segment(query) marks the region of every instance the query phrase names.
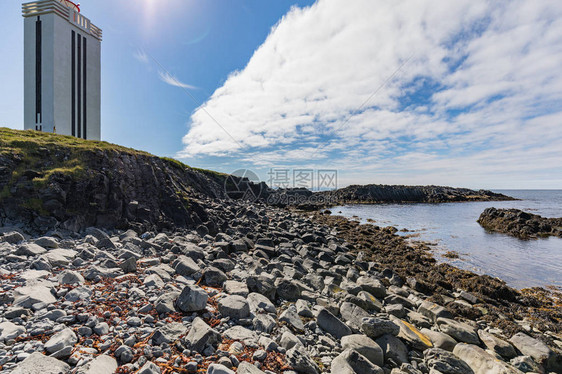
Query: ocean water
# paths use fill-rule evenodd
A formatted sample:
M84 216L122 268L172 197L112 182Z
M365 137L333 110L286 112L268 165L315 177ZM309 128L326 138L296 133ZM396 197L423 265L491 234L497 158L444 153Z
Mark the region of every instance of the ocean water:
M379 226L393 226L400 230L405 229L409 230L398 234L407 236L412 240L420 240L432 243L435 258L441 262L447 262L461 268L473 271L479 274L487 274L504 280L511 286L519 289L536 286L554 286L562 290L562 239L553 237L531 240L521 240L504 234L487 232L476 221L484 209L489 207L504 208L515 208L547 217L562 217L562 190L494 190L521 200L515 201L473 202L432 204L400 204L354 205L339 206L331 208L332 214L355 219L367 224L369 219ZM450 259L442 256L448 251L458 252L460 259Z

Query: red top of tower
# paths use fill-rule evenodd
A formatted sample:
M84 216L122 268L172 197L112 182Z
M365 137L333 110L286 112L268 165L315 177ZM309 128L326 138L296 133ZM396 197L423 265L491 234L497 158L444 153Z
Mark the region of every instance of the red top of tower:
M80 5L79 3L77 4L69 0L57 0L64 5L65 5L70 8L74 8L77 12L80 12Z

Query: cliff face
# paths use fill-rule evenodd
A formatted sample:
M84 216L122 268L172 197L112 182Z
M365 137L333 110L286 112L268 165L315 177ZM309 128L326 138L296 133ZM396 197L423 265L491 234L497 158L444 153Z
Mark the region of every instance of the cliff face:
M333 191L319 192L318 194L335 204L348 203L434 203L451 202L474 201L507 200L513 200L513 198L500 194L485 190L476 191L468 189L437 186L412 186L390 185L380 185L372 184L362 186L354 185Z
M562 237L562 218L545 218L539 215L529 213L516 209L506 209L486 208L477 221L483 227L488 230L508 234L522 239L526 239L550 236L555 236Z
M21 222L42 232L57 227L77 231L89 226L108 227L141 227L145 228L194 227L203 224L213 226L203 206L206 198L224 198L226 175L207 171L190 168L174 160L161 158L145 153L103 142L86 141L70 137L27 131L0 129L0 224L12 221Z

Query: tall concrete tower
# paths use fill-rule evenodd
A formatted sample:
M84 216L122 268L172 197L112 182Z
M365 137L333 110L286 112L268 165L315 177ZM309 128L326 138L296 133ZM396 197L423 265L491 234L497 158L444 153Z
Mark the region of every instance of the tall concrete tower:
M79 6L68 0L46 0L26 3L22 5L24 21L24 128L28 129L74 136L79 138L97 140L101 139L100 117L101 97L100 93L101 89L100 59L102 31L81 14Z

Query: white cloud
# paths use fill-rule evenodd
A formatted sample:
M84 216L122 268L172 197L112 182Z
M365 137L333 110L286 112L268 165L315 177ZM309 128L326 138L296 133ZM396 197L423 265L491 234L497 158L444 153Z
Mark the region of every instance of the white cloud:
M139 48L132 56L140 62L145 64L149 64L149 58L145 51Z
M329 162L351 171L360 165L363 171L354 178L363 180L367 174L374 181L422 180L420 169L438 181L464 181L476 175L483 182L495 180L500 169L515 179L519 170L562 169L562 73L562 3L548 0L526 1L406 1L358 0L350 2L320 0L309 8L294 8L279 21L263 44L257 49L245 68L232 74L192 116L190 130L183 139L186 148L178 156L226 155L259 165L275 162L288 164L300 162L319 167ZM384 83L408 57L409 61L388 84ZM222 125L235 141L209 117L208 112ZM367 164L368 160L377 160L374 168ZM376 91L365 107L360 106Z
M167 72L161 71L159 71L159 76L162 81L170 85L177 87L188 89L195 89L198 87L184 83L179 80L174 76Z

